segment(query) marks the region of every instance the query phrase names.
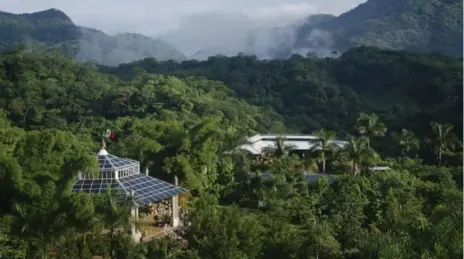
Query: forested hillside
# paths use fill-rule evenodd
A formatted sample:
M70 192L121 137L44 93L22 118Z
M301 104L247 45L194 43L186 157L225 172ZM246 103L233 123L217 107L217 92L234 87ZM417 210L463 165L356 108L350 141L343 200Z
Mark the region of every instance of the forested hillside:
M288 131L309 133L320 128L334 130L342 134L351 132L359 112L375 113L395 130L404 127L412 129L421 136L425 136L429 133L428 124L433 120L456 125L456 133L462 132L462 60L435 54L414 54L403 52L388 51L367 47L352 49L336 59L311 57L305 58L295 55L287 60L270 60L260 61L252 56L220 57L210 57L207 61L159 62L153 59L148 59L129 64L123 64L116 68L102 67L101 71L129 78L142 71L185 77L190 76L202 76L212 80L219 80L235 91L237 97L245 100L252 105L269 106L282 115Z
M463 254L462 173L462 144L459 139L462 122L462 61L436 55L419 55L362 48L352 50L338 59L301 58L297 56L283 61L258 61L252 57L214 57L205 62L189 61L181 63L147 60L114 68L101 68L102 74L94 64L81 64L60 55L46 56L18 49L0 56L0 258L35 258L86 259L98 254L106 258L131 259L148 258L201 259L282 259L462 258ZM138 160L156 177L170 181L177 175L180 185L189 189L189 197L184 205L189 211L181 242L170 238L142 244L135 244L129 234L130 213L124 203L116 203L112 194L90 195L70 192L78 172L95 170L95 153L107 128L117 133L117 140L108 144L108 151L113 154ZM314 144L320 149L310 149L305 156L290 156L287 147L281 145L265 154L273 160L271 164L257 165L252 158L240 152L227 152L244 142L243 137L259 132L314 131L319 138ZM337 177L331 185L324 177L313 185L304 180L305 171L324 171ZM348 142L343 149L330 144L337 135ZM370 172L370 166L390 166L390 171ZM126 229L115 236L101 233L117 228ZM265 171L272 175L266 179L259 176Z
M291 48L318 49L322 47L343 52L353 47L362 46L375 46L380 48L398 50L405 50L417 52L437 52L455 56L462 56L463 42L462 26L463 22L462 15L463 5L462 1L456 0L405 0L401 1L379 0L368 0L368 1L337 17L316 22L312 18L298 29L298 37Z
M248 28L243 28L248 34L246 41L238 45L223 44L212 48L217 39L205 37L221 37L218 33L205 36L203 46L197 46L198 50L191 58L202 59L218 54L234 55L240 52L255 55L260 59L271 57L287 59L292 53L306 54L310 52L316 53L320 56L342 53L354 47L371 46L393 50L404 50L414 52L435 52L461 58L463 49L462 16L462 0L406 0L402 1L380 0L369 0L364 3L338 16L327 14L319 14L309 15L304 24L294 21L298 24L274 28L270 25L248 32ZM27 44L30 49L45 51L58 50L75 58L79 61L94 61L100 64L112 66L151 57L161 60L186 60L187 58L180 50L167 42L169 38L153 38L131 32L114 35L109 35L97 29L76 26L66 14L56 8L33 13L15 14L0 11L0 51L8 50L21 43Z
M121 63L130 62L149 57L154 57L160 60L182 60L186 58L179 50L164 41L133 33L120 34L112 36L96 29L81 27L75 24L66 14L59 10L55 9L49 9L33 13L15 14L0 11L0 52L10 50L14 48L19 44L25 44L28 49L41 52L47 52L59 50L63 53L74 57L79 61L94 61L100 64L111 65L117 65Z

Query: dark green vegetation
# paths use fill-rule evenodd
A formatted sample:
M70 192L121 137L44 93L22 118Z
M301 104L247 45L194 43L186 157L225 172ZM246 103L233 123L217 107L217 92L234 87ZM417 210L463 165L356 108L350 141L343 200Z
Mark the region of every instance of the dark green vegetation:
M80 65L62 56L49 57L19 50L0 56L0 166L0 258L49 258L53 248L57 250L56 258L89 258L94 255L125 259L138 258L222 258L226 259L257 258L359 258L462 258L462 146L459 138L462 122L462 66L460 61L437 55L415 55L362 48L352 50L337 60L295 57L287 61L257 61L254 57L212 58L205 62L161 63L149 60L105 70L114 74L101 74L93 64ZM96 167L92 152L97 151L101 133L107 128L117 132L120 139L108 147L110 153L137 159L157 177L169 180L176 174L181 185L190 189L189 216L190 226L185 237L189 244L187 248L170 239L137 246L126 233L115 236L101 235L103 229L127 228L129 216L123 205L111 206L113 195L100 197L71 193L70 186L78 172ZM285 144L270 152L274 163L258 167L243 153L224 153L243 142L243 137L254 133L285 132L283 121L292 127L290 131L318 131L320 151L312 150L303 158L288 156ZM305 183L302 172L311 168L339 175L332 185L323 179L312 185ZM335 136L333 130L349 142L345 149L339 150L329 143ZM368 172L372 165L389 165L393 170L381 172ZM270 171L270 179L265 180L249 172Z
M344 52L351 47L362 46L374 46L387 49L416 51L421 52L431 51L456 56L462 56L463 40L462 26L463 22L462 16L463 4L461 0L404 0L400 1L382 0L369 0L365 3L360 5L352 10L335 17L318 15L299 28L298 36L294 47L303 48L319 48L323 47Z
M160 60L182 60L186 58L182 53L172 46L163 41L144 36L139 34L131 33L112 36L106 34L101 31L89 28L76 26L73 22L67 15L60 11L55 9L51 9L43 11L27 14L13 14L4 12L0 12L0 51L8 50L14 47L18 44L25 44L31 49L38 51L52 52L58 50L74 57L79 61L95 61L100 64L112 65L116 65L121 63L130 62L148 57L154 57Z
M254 105L271 107L283 116L287 131L309 133L321 128L335 131L343 135L351 131L360 112L375 113L394 130L399 130L404 127L412 130L422 138L430 134L430 121L436 120L442 123L456 125L455 134L462 135L462 68L462 60L434 54L412 54L401 52L387 51L366 47L351 49L337 59L294 56L287 60L260 61L251 56L221 57L212 57L205 61L185 61L181 63L167 62L158 62L152 59L148 59L129 64L121 65L117 68L101 67L102 71L131 78L141 71L171 75L180 77L199 76L221 81L235 91L237 97Z

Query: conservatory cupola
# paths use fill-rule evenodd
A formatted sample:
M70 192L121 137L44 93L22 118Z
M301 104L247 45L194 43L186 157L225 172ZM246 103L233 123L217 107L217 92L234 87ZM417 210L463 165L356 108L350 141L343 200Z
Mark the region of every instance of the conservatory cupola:
M116 156L109 154L106 150L102 148L97 154L97 158L100 170L100 179L117 179L121 178L126 177L140 173L140 163L137 161L125 158L120 158Z
M99 173L98 177L92 177L92 174L79 174L78 179L72 187L72 191L84 192L94 194L104 193L109 189L116 190L121 197L129 196L133 196L136 205L140 206L158 202L178 195L187 192L187 190L174 184L174 185L150 176L147 174L140 173L140 162L130 159L122 158L109 154L104 147L95 155L99 165Z

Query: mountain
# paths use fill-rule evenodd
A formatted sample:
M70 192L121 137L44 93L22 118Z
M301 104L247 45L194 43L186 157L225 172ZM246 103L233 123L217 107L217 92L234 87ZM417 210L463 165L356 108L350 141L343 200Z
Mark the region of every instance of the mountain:
M60 42L78 39L80 34L79 29L66 14L56 9L50 9L44 11L27 14L15 14L3 12L0 12L0 50L6 49L21 43L33 44L37 44L41 43L47 45L52 45Z
M142 59L149 57L153 57L159 60L182 60L186 59L185 55L169 44L161 40L151 38L140 34L130 33L119 34L112 36L108 35L101 31L95 29L80 27L81 36L78 40L63 42L57 45L52 46L52 48L58 48L62 50L66 53L72 53L75 58L79 61L84 61L93 60L100 64L111 65L117 65L122 63L126 63Z
M302 57L297 55L285 60L259 60L254 56L237 55L233 57L215 56L203 61L184 61L179 63L161 62L151 59L142 60L129 64L123 64L117 67L101 67L100 71L129 79L138 75L138 71L182 77L204 77L210 80L221 81L235 92L238 97L253 105L271 107L283 117L286 127L296 133L310 133L322 128L338 131L350 132L353 128L360 111L377 114L393 128L407 127L425 138L430 121L438 121L455 125L457 135L462 131L462 90L462 59L431 53L411 53L403 51L384 50L373 47L358 47L350 50L335 58Z
M291 48L284 48L287 55L300 49L318 49L322 47L332 51L336 50L343 52L350 48L363 45L395 50L405 50L417 52L437 52L454 56L461 56L463 47L462 18L462 1L458 0L368 0L368 1L337 17L323 16L309 17L307 22L298 28L296 37Z
M26 14L16 14L0 12L0 52L9 49L19 44L24 44L36 50L43 50L48 51L58 49L67 54L71 55L80 61L94 61L100 64L109 65L117 65L121 63L126 63L150 57L153 57L159 60L181 60L186 59L185 55L171 45L161 40L148 37L140 34L130 33L120 34L112 36L95 29L77 26L66 14L59 10L55 9L50 9L44 11Z
M418 52L436 52L453 56L462 56L462 2L457 0L406 0L402 1L386 0L370 0L341 15L319 14L309 16L304 22L279 28L266 27L247 30L233 42L217 44L205 41L194 54L187 57L175 47L166 41L132 33L110 35L95 29L76 26L66 14L56 9L52 9L30 14L15 14L0 12L0 51L10 48L20 43L26 43L30 48L50 50L58 49L73 56L79 61L93 60L100 64L112 66L152 57L162 61L172 59L178 61L188 59L204 60L211 56L219 55L234 56L240 53L255 55L260 59L287 58L294 54L306 54L312 52L319 56L332 57L358 46L373 46L385 49Z

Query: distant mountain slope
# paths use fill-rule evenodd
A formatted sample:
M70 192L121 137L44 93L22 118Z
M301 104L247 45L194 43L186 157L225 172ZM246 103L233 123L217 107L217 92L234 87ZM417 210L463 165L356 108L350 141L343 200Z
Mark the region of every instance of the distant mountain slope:
M185 55L171 45L161 40L155 39L138 34L130 33L112 36L98 30L94 29L76 26L73 22L66 14L59 10L55 9L51 9L43 11L27 14L15 14L0 12L0 51L9 49L19 44L25 44L31 48L45 50L59 49L65 53L73 56L80 61L88 61L93 60L100 64L109 65L117 65L121 63L126 63L149 57L153 57L159 60L182 60L187 59Z
M130 33L119 34L114 36L108 35L98 30L82 27L80 27L81 38L77 40L65 42L52 46L52 48L58 48L67 53L71 53L79 61L93 60L100 64L111 65L117 65L123 63L127 63L149 57L154 57L159 60L185 60L187 57L171 45L161 40L154 39L140 34Z
M7 48L19 43L40 42L46 44L55 44L60 42L78 39L80 34L78 29L67 15L56 9L50 9L44 11L27 14L13 14L4 12L0 12L0 50Z
M433 51L455 56L461 56L463 47L462 18L462 0L368 0L367 2L337 17L321 22L304 24L298 30L298 35L293 45L294 49L315 47L314 34L321 35L318 43L323 45L332 50L344 51L352 47L364 45L396 50L423 51Z

